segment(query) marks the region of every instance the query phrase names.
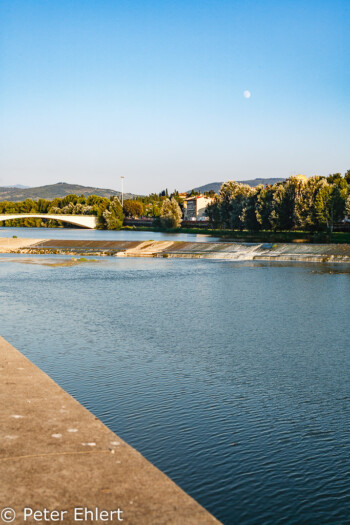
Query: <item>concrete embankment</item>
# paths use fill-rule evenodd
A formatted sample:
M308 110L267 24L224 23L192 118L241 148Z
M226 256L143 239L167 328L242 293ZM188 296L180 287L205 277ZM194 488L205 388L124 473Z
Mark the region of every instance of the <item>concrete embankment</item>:
M149 524L213 524L219 522L196 502L135 450L123 441L5 340L0 337L0 402L1 406L0 449L0 510L5 509L1 517L3 522L10 522L16 512L14 523L106 523Z
M322 262L335 262L350 263L350 244L300 244L296 243L260 244L247 243L243 244L232 242L196 242L162 241L112 241L62 240L57 239L47 240L33 240L24 239L22 246L19 238L14 246L0 241L0 248L3 247L3 251L14 253L42 254L51 253L78 255L104 255L130 257L166 257L199 258L229 260L254 260L277 261Z

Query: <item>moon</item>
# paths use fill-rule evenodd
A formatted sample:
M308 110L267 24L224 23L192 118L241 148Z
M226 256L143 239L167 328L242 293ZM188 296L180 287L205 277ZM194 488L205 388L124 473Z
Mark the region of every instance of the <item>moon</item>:
M249 99L251 96L251 92L249 90L245 90L243 93L243 96L247 99Z

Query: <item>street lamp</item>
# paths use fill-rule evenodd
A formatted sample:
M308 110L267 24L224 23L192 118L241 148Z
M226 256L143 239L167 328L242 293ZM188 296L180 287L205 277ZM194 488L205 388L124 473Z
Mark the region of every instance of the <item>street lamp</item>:
M123 190L124 176L119 177L121 178L121 204L123 208Z

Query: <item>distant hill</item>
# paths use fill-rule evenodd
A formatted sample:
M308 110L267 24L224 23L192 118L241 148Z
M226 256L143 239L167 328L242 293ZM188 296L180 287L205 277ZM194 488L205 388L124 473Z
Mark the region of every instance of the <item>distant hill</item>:
M3 187L6 188L17 188L22 189L29 188L29 186L21 185L22 184L19 184L15 185L7 185Z
M253 187L260 185L269 185L274 184L278 182L282 182L287 179L281 178L258 178L250 180L236 181L242 184L246 184ZM207 192L213 190L217 194L224 182L214 182L199 187L193 188L194 191L198 191L202 193Z
M60 183L50 185L28 188L0 187L0 201L11 201L16 202L28 199L37 200L41 198L49 200L56 198L61 198L70 194L83 195L87 197L91 195L96 195L109 198L111 196L121 197L121 193L115 190L84 186L60 182ZM129 193L124 193L124 199L130 199L136 196Z

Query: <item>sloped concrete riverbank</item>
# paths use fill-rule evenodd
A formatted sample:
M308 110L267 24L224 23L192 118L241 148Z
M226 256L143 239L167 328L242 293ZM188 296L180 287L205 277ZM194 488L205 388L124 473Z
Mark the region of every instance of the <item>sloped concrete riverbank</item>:
M90 523L165 524L214 524L219 522L166 476L111 431L100 421L0 336L0 400L1 406L0 425L0 503L1 521L17 523Z
M70 240L0 239L0 251L10 253L44 254L51 253L77 255L103 255L123 257L171 257L217 259L222 260L254 260L277 261L324 262L331 262L350 263L350 244L300 244L296 243L260 244L247 243L243 244L232 242L193 242L171 241L96 241Z

